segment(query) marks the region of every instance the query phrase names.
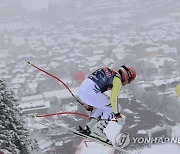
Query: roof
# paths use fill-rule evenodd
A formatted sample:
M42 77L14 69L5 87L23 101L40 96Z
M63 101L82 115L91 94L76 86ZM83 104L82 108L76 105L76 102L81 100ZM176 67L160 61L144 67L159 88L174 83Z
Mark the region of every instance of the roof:
M23 97L21 97L21 101L30 101L34 100L43 99L43 95L41 94L37 95L35 95Z
M39 101L33 101L25 103L20 104L19 107L23 109L24 111L24 109L27 110L33 108L49 108L50 106L50 102L48 101L41 100Z
M157 86L162 86L160 85L166 84L164 85L171 83L175 81L179 81L180 79L180 77L174 77L176 78L165 79L161 80L163 79L159 79L152 81L151 82L151 83Z
M172 48L167 45L160 45L162 46L154 47L146 48L145 51L148 52L157 51L161 49L163 49L165 53L176 52L177 52L177 49L176 48Z
M166 130L169 128L165 127L155 126L157 127L155 127L150 130L149 129L149 133L152 133L150 134L155 133L159 131Z
M52 145L54 143L50 140L46 140L45 139L38 141L38 142L40 149L45 149Z
M43 94L45 98L45 99L51 97L55 97L63 99L67 98L71 98L72 97L68 90L66 89L62 90L57 90L48 92L44 92ZM80 88L71 88L71 91L75 94L73 95L78 96L78 89Z
M17 83L15 84L20 83L25 83L25 78L24 77L22 78L15 78L10 82L13 84L14 84Z
M176 60L168 57L154 57L150 58L142 58L138 60L141 61L145 61L146 63L149 62L153 63L156 68L163 66L165 65L163 64L167 61L171 62L172 64L176 62Z

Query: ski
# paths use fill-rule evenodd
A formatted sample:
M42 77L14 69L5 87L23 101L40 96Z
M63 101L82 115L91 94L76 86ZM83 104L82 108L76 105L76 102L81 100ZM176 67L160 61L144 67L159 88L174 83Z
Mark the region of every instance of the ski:
M69 128L68 127L68 131L73 134L83 138L88 139L97 143L103 144L104 146L108 146L109 147L117 150L122 152L126 154L129 153L127 151L122 149L122 148L115 146L114 146L110 143L104 141L100 139L96 138L92 136L87 135L79 132L79 131Z
M129 152L119 147L115 146L110 143L108 143L104 141L99 139L92 136L91 136L84 134L73 128L70 128L64 125L59 124L50 122L51 123L50 125L42 123L43 122L36 121L37 123L53 128L54 126L58 126L58 127L62 128L68 132L66 133L70 133L72 134L83 138L88 139L97 143L99 143L105 146L107 146L111 148L115 149L123 153L128 154ZM46 120L49 124L49 120L45 119L42 120Z

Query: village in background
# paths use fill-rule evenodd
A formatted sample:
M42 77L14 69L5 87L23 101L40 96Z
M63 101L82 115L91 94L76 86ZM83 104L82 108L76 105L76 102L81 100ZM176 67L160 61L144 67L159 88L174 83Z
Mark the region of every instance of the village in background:
M180 36L180 15L179 11L180 5L177 0L153 0L149 1L141 0L121 0L117 1L111 0L94 0L90 1L84 0L78 0L77 2L70 0L65 1L47 0L43 2L39 0L33 5L34 2L30 5L27 0L7 0L0 3L0 78L6 81L8 86L14 93L18 105L22 110L23 115L26 122L26 126L30 132L31 138L37 140L39 147L30 147L42 154L53 154L57 153L66 154L82 153L84 147L88 151L88 144L82 143L82 138L69 134L60 128L48 127L52 123L63 123L69 127L77 128L80 125L84 126L88 119L72 115L60 116L56 116L46 119L50 122L45 125L37 123L31 116L59 112L68 111L85 113L81 105L77 103L68 91L60 82L37 70L28 64L29 61L60 78L71 88L74 94L78 97L78 87L88 74L101 67L109 67L117 70L121 65L125 64L134 66L137 71L137 80L131 85L123 88L119 96L118 100L122 107L122 112L126 117L126 124L123 128L123 132L129 132L131 136L145 135L146 136L165 136L180 135L178 131L180 119L180 99L175 96L175 87L180 81ZM152 145L138 145L131 143L125 150L134 150L141 149ZM106 149L106 152L113 153L119 153L111 149ZM100 149L104 148L100 145Z

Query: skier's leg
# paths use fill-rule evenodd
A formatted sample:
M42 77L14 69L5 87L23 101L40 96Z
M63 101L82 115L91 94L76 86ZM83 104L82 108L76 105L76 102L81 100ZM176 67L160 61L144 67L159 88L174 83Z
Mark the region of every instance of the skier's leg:
M83 130L80 126L79 128L80 132L84 133L88 135L91 133L93 127L99 120L97 119L100 119L103 111L102 109L96 109L95 111L89 120L89 121L85 126Z
M91 117L104 119L109 120L114 118L115 116L112 109L111 105L106 109L96 109L92 115L91 116ZM121 108L120 104L118 104L118 109L120 113Z
M100 120L92 127L91 132L91 136L93 136L102 140L107 141L107 138L104 132L103 133L104 127L105 129L109 121L107 120L112 119L109 117L112 117L111 112L112 114L112 110L111 109L107 110L98 109L93 113L92 117L97 117L99 114L101 117L101 119L107 119L105 120Z
M92 115L91 116L92 119L87 123L84 129L88 132L93 132L93 131L96 133L90 135L102 134L100 135L104 137L104 136L105 135L100 133L104 131L103 130L105 127L105 123L101 124L101 123L98 122L101 122L97 119L102 119L102 117L103 115L104 117L103 112L106 112L102 109L96 109ZM112 112L110 109L110 113ZM100 124L102 125L98 126ZM103 118L106 119L108 118ZM103 126L104 124L104 128Z
M111 105L110 104L110 108L102 111L102 114L101 119L109 119L110 120L114 118L115 116L112 109ZM119 103L118 105L118 112L122 111L121 110L121 107Z
M92 118L91 117L89 121L86 125L86 127L87 127L91 130L93 127L98 121L97 119Z
M91 80L87 78L87 79L84 80L79 89L79 97L83 102L87 104L95 107L96 108L97 108L95 112L90 116L95 118L95 119L99 118L100 115L102 119L112 119L113 117L113 113L109 98L108 96L103 93L102 94L99 90L97 93L97 89L94 88L98 86ZM94 131L94 134L100 134L100 136L104 136L103 129L105 127L105 123L101 124L100 120L97 124L96 123L93 127L93 123L94 125L93 121L92 124L90 119L90 126L92 126L92 130ZM88 127L88 122L86 127L85 125L85 127L86 131L89 126ZM104 125L104 127L101 127L102 125ZM89 131L88 129L88 132L91 132L91 130Z
M113 119L114 118L114 114L112 110L112 108L111 108L107 110L101 110L102 114L101 112L101 119L105 119L103 120L99 120L94 126L91 131L91 135L101 139L102 140L107 140L106 133L105 135L104 130L107 126L109 122L109 120ZM120 111L121 107L119 104L119 109Z
M79 128L79 132L83 133L87 135L90 135L92 130L92 129L94 126L98 121L98 120L92 117L88 120L90 121L85 125L84 130L80 125Z
M97 122L92 129L91 134L91 136L93 136L102 140L107 141L107 138L104 132L103 133L104 127L105 129L108 123L109 122L105 120L101 120Z
M103 111L103 109L99 109L97 108L91 116L91 117L101 119L101 118L103 114L104 109Z
M99 109L106 109L110 108L110 104L109 97L100 91L96 91L97 87L96 83L95 83L91 80L87 78L87 79L84 80L79 89L79 97L84 103Z

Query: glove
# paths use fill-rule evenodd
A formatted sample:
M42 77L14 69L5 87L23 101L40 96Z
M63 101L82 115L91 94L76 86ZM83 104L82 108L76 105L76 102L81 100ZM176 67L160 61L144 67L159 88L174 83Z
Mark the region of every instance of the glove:
M114 121L118 122L118 119L122 118L122 117L120 113L114 114L115 116L116 117L111 120Z
M94 108L93 106L88 105L84 105L84 106L87 111L91 111L92 112Z

